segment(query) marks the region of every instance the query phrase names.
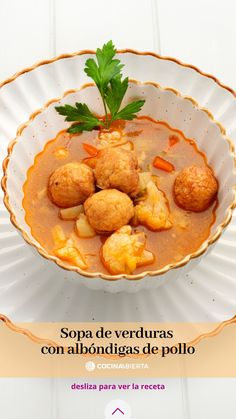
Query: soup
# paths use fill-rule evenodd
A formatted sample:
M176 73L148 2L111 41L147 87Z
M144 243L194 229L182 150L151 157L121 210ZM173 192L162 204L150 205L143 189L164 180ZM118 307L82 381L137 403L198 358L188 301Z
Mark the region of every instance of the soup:
M139 117L131 121L121 121L114 123L108 132L96 130L74 135L64 131L59 132L57 136L46 144L42 152L35 157L34 164L28 171L24 189L23 205L25 212L25 218L33 236L49 254L57 256L70 265L77 266L89 272L136 274L148 270L157 270L169 264L178 262L187 255L196 251L209 235L211 227L215 220L216 200L216 186L204 208L192 208L193 200L184 194L190 184L182 172L188 167L191 178L196 179L199 171L208 171L213 179L213 174L209 169L205 155L199 150L193 140L185 138L181 132L172 128L163 122L159 122L147 117ZM93 189L80 189L87 196L80 198L79 204L71 205L69 200L69 192L62 196L66 201L58 204L55 200L58 185L52 175L59 168L73 162L75 169L77 162L83 162L95 176ZM106 197L109 190L108 206L117 199L117 212L125 219L118 228L109 224L115 223L116 216L105 215L107 211L98 213L95 201ZM132 167L132 173L128 169L124 163L124 172L115 177L113 172L107 177L107 165L112 166L112 153L125 157ZM125 179L136 182L138 176L137 188L126 190ZM136 253L130 253L129 237L132 237ZM107 149L111 150L103 158L103 167L100 155ZM65 247L76 250L74 257L70 256L72 250L65 252ZM160 221L159 212L166 218L164 224ZM120 253L113 246L119 246L120 239ZM127 207L122 208L123 201L127 203ZM124 247L124 238L127 242L128 247ZM149 214L150 207L155 213ZM54 189L49 190L50 182ZM217 185L214 177L213 185ZM189 208L185 203L189 200ZM118 185L123 181L122 188Z

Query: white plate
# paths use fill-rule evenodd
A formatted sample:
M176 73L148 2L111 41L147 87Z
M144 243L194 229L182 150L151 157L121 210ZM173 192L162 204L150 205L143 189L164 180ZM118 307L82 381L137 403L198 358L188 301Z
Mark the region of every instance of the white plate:
M134 295L121 293L116 295L88 290L76 281L77 274L71 275L41 258L27 245L10 224L8 214L1 206L0 253L0 272L1 278L0 311L15 321L88 321L92 320L99 321L210 321L220 322L233 316L236 311L236 282L233 277L235 270L235 241L236 223L235 216L224 235L217 243L213 251L190 274L180 277L174 281L166 281L158 290L142 291ZM0 110L5 124L1 123L1 156L5 158L8 141L13 138L18 125L28 119L29 114L42 105L50 98L61 96L65 90L77 88L86 81L85 76L81 70L88 55L79 55L55 61L50 64L37 67L4 85L0 91ZM232 93L208 77L191 68L186 67L169 60L164 60L151 55L142 56L131 53L124 53L121 60L126 64L126 72L133 78L141 80L152 80L162 85L174 87L182 93L193 97L204 107L208 108L213 114L227 129L227 134L235 140L236 134L234 115L236 114L236 100Z

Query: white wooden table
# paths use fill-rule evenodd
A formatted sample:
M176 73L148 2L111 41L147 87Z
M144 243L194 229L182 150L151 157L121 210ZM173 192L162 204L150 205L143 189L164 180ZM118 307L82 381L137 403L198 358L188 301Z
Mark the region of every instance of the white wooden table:
M2 0L0 11L0 81L21 69L30 65L39 60L52 57L56 55L88 48L95 49L111 38L118 48L130 48L153 51L169 56L176 57L184 62L193 64L204 71L215 75L224 83L236 89L236 0L219 1L209 0L98 0L42 0L38 1L26 0ZM62 419L82 418L84 419L103 418L104 407L111 398L125 398L133 408L133 418L164 419L213 419L223 418L232 419L236 417L236 379L161 379L167 386L166 392L154 396L149 394L138 396L131 394L122 395L118 394L93 395L93 407L97 402L97 407L92 415L90 395L74 393L68 389L73 380L35 379L0 379L0 417L4 419Z
M212 73L224 83L236 88L236 55L235 51L236 33L235 17L236 13L236 5L235 0L216 1L210 0L124 0L117 1L113 0L42 0L38 1L24 0L2 0L0 12L0 33L1 37L0 58L0 80L2 80L20 69L30 65L39 60L67 52L71 52L89 48L94 49L99 45L112 38L117 48L132 48L142 50L152 50L161 54L176 57L185 62L194 64L206 72Z

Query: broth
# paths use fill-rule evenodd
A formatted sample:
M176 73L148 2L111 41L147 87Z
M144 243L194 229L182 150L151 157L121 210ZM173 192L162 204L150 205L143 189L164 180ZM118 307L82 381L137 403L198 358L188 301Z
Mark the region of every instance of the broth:
M145 232L147 237L147 249L153 252L156 260L150 265L137 268L134 273L150 270L156 270L168 264L177 262L187 255L197 250L209 235L211 226L215 219L216 202L212 204L207 210L198 213L185 211L175 204L172 191L174 181L179 171L189 165L207 166L207 161L205 155L199 151L194 141L185 138L181 132L173 129L163 122L158 122L146 117L140 117L132 121L122 122L122 126L116 124L116 129L122 129L124 135L123 140L131 141L139 161L139 165L142 171L150 171L158 177L158 186L165 194L169 202L170 211L173 219L173 227L168 230L155 232L149 230L143 226L137 226L136 230ZM47 186L49 177L54 170L60 166L73 161L80 161L88 155L83 148L82 143L96 145L98 131L86 132L79 135L72 135L63 130L55 138L47 143L42 152L36 156L33 166L28 170L27 179L23 187L24 195L23 204L26 222L30 226L32 235L49 253L53 254L54 244L51 231L58 224L62 227L67 238L74 232L75 221L64 221L58 216L59 208L50 201L47 192ZM106 236L97 235L92 238L76 238L79 249L86 258L89 266L88 272L99 272L108 273L100 259L99 253ZM175 171L168 173L152 167L152 161L156 155L162 156L175 166ZM174 135L177 142L170 147L170 139Z

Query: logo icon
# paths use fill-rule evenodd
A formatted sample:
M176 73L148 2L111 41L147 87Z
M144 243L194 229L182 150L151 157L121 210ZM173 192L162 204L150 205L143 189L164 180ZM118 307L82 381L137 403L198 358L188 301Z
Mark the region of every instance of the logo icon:
M96 366L94 362L90 361L86 363L85 366L86 370L90 372L95 370Z

